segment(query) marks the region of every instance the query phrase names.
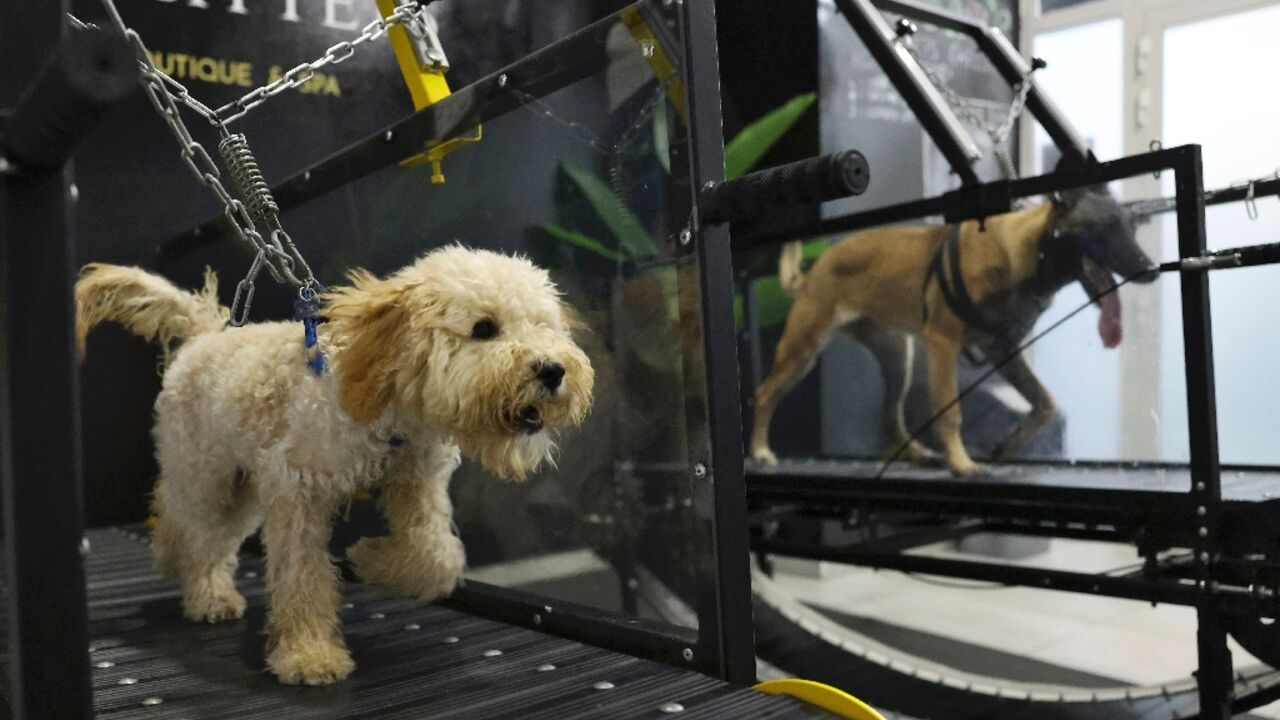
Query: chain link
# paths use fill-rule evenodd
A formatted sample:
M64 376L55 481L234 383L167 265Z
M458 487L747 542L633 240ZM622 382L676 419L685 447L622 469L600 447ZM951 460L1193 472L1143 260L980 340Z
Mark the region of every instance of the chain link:
M948 103L963 120L980 129L990 138L994 153L1006 176L1012 179L1018 176L1007 150L1003 146L1025 109L1030 92L1034 86L1031 77L1037 68L1033 64L1014 88L1014 96L1002 123L997 125L991 123L985 114L976 110L968 100L953 89L918 55L910 38L906 36L900 36L897 41L906 49L929 80L945 97Z
M360 45L380 38L392 27L402 24L409 24L423 9L422 4L416 0L401 5L390 15L376 19L367 24L355 39L338 43L327 49L321 57L311 62L305 62L291 69L275 80L253 90L241 97L214 110L207 118L210 122L228 124L240 118L265 101L287 90L297 88L311 80L319 69L341 63L353 56Z
M195 179L210 190L223 206L223 213L237 238L254 249L254 258L246 275L236 286L229 323L234 326L243 325L247 320L255 291L255 282L264 266L276 282L297 286L301 298L314 297L320 286L307 262L282 224L274 207L258 219L271 230L265 239L242 201L232 196L223 184L219 168L207 151L192 135L182 119L178 103L184 105L208 121L224 139L232 136L225 124L242 116L265 100L290 88L297 88L313 78L319 68L338 64L352 57L360 44L382 37L392 26L412 20L425 10L420 0L409 0L400 5L392 14L368 23L356 39L335 44L318 60L295 67L276 80L252 91L240 99L214 110L192 97L185 86L157 68L139 34L125 24L113 0L102 0L112 22L131 44L137 56L141 84L152 106L162 118L180 147L180 157ZM78 30L99 29L97 25L84 22L68 13L68 22ZM256 162L239 135L243 148L237 162L256 167Z

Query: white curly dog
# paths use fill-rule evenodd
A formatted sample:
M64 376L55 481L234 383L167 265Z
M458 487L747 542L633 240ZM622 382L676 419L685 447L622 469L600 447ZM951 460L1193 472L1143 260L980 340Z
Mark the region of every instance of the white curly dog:
M378 485L391 536L361 539L347 551L361 579L424 601L451 593L465 567L464 547L451 530L450 477L465 454L503 478L520 480L553 455L557 430L578 425L590 409L594 371L571 335L577 324L546 272L524 259L454 246L437 249L383 280L359 269L349 274L349 284L323 295L325 318L312 351L305 347L300 322L274 322L226 328L229 311L216 301L216 278L207 270L204 290L189 293L137 268L92 263L84 268L75 290L79 347L95 324L114 320L144 338L161 341L167 362L153 428L161 473L152 500L157 519L152 538L156 566L181 578L184 614L192 620L214 622L242 617L246 603L232 582L240 543L260 525L266 550L269 599L267 665L283 683L330 684L345 677L355 668L339 628L339 577L327 551L332 517L356 491ZM323 369L314 362L316 349L323 354Z

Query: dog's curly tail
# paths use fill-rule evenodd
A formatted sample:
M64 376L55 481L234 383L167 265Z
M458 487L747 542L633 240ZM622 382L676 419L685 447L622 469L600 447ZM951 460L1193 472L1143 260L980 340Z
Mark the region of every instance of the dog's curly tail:
M217 278L211 269L206 268L204 287L196 293L180 289L164 279L139 268L96 263L83 266L75 288L77 349L83 360L87 335L94 326L107 321L117 322L133 333L150 341L158 341L164 351L166 364L177 343L204 333L217 332L223 328L230 315L229 309L217 302Z
M793 241L784 244L779 256L778 276L781 287L788 296L795 297L804 281L804 274L802 269L804 246L803 241Z

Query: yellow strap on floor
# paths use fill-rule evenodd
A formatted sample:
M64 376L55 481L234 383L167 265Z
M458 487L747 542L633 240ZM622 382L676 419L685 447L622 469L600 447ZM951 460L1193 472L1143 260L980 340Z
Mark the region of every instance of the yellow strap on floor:
M753 689L767 694L776 695L787 695L835 714L841 717L853 720L885 720L883 716L866 704L845 692L824 684L812 681L797 679L778 679L757 684Z

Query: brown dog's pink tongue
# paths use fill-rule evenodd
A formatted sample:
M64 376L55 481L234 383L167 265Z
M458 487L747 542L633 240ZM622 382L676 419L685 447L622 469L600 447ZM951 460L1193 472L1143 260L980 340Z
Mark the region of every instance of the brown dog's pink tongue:
M1122 339L1121 306L1118 293L1114 291L1115 281L1111 274L1087 257L1083 257L1081 265L1083 273L1082 281L1090 297L1095 298L1101 312L1098 322L1098 331L1105 348L1111 349L1119 345Z

